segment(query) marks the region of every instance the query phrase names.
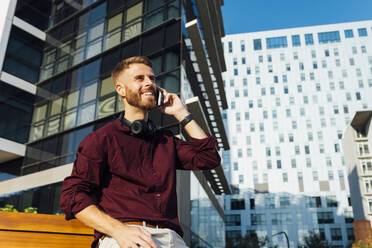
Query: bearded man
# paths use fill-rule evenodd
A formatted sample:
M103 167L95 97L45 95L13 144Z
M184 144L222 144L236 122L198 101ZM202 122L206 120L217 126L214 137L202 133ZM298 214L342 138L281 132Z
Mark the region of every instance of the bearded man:
M124 60L117 64L112 73L116 91L122 99L125 110L118 119L91 133L80 143L71 176L67 177L64 182L61 194L61 209L66 215L67 220L76 218L91 228L95 229L95 238L91 247L107 248L152 247L187 247L182 238L183 233L178 218L176 187L176 169L189 170L199 170L216 168L220 163L220 158L216 148L216 139L203 131L184 106L176 94L168 93L155 84L155 77L150 60L145 57L136 56ZM164 130L157 130L148 118L148 112L156 107L163 113L175 117L190 137L188 141L181 140L171 135ZM159 91L163 94L164 98L161 107L157 103L157 95Z

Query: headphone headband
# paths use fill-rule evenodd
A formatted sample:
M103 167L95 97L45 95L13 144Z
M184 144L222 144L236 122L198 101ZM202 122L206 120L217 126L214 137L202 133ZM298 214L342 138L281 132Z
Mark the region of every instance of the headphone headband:
M145 137L153 137L155 132L156 132L156 128L149 119L147 122L143 120L136 120L132 122L131 122L124 117L124 112L122 112L119 117L120 121L124 124L130 128L131 132L135 135Z

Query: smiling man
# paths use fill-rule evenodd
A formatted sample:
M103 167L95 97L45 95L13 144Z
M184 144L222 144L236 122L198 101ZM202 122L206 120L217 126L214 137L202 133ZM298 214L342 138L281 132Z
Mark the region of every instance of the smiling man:
M220 164L220 158L216 149L216 139L203 131L186 109L176 94L168 93L156 85L151 61L144 57L131 57L120 62L112 72L112 77L115 83L115 88L122 100L125 110L117 120L90 134L82 141L78 149L71 176L67 177L64 182L61 194L61 208L66 215L67 220L77 218L87 225L95 229L95 239L91 247L109 248L146 247L187 247L182 238L183 233L179 221L177 213L176 176L176 169L191 170L213 169ZM176 138L164 130L157 130L148 118L148 112L158 107L162 113L173 116L177 119L190 137L188 142ZM157 91L161 91L164 96L163 104L159 107L157 105Z

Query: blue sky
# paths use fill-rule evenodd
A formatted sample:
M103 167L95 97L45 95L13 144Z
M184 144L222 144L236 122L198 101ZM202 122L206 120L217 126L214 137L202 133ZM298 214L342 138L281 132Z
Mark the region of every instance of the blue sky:
M372 20L372 0L224 0L224 4L222 7L222 11L225 29L225 34L230 34L250 32L287 28L316 25L365 20Z

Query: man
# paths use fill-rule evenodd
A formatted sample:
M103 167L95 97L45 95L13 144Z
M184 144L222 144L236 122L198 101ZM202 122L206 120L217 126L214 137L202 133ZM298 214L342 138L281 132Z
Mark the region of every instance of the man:
M177 95L169 93L156 86L151 62L146 57L131 57L119 63L112 73L116 91L122 99L125 109L124 113L119 119L88 135L81 143L79 147L71 176L67 177L64 182L61 194L61 208L66 215L67 220L75 217L88 226L95 229L95 239L91 247L107 248L112 247L118 248L137 247L187 247L181 237L183 233L179 223L177 212L176 179L176 169L212 169L220 164L220 158L216 150L216 139L203 131L185 108ZM154 131L148 117L148 111L157 107L156 94L159 89L165 97L163 103L159 108L162 113L173 116L179 121L190 137L189 142L182 141L160 130ZM137 134L131 131L131 126L134 122L143 126L144 132Z

